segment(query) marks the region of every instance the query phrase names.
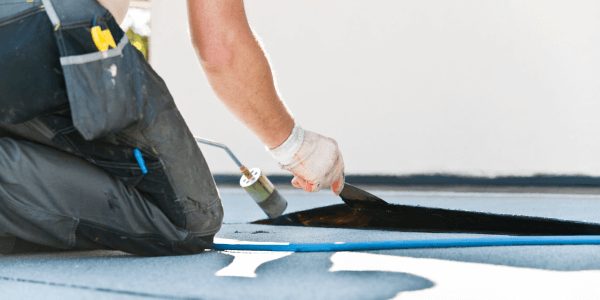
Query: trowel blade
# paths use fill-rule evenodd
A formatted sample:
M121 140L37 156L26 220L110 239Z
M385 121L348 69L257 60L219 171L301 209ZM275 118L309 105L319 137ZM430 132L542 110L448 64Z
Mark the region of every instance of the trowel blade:
M376 196L373 195L346 182L343 189L339 195L346 204L356 209L366 208L367 209L380 209L388 206L389 204L385 201Z

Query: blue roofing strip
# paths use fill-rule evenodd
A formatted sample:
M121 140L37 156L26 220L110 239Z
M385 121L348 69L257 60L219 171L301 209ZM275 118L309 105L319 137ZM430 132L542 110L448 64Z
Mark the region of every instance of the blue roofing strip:
M370 250L399 249L428 248L478 247L499 246L549 245L595 245L600 244L600 236L596 235L592 236L533 236L473 238L434 239L422 240L405 240L383 241L356 242L344 243L308 243L280 245L250 244L215 244L211 249L218 250L237 250L260 251L316 252L345 251Z
M142 154L140 150L136 148L135 150L134 148L134 155L140 167L143 174L147 174L148 172L147 168L146 167L145 162L143 158Z
M580 187L600 187L600 177L584 176L539 175L527 177L512 176L491 178L483 177L473 177L457 175L435 175L437 174L423 175L391 176L385 175L354 175L350 174L345 176L345 181L354 184L382 185L403 186L454 186L458 185L481 186L520 186L543 187L548 186L553 187L557 186ZM235 183L239 182L239 176L228 174L214 174L216 183ZM272 183L277 184L289 184L293 176L283 175L270 175L269 178Z

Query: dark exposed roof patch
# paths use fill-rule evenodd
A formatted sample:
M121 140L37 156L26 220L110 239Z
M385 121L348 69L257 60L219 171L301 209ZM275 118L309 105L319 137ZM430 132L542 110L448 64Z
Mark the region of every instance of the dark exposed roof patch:
M257 224L320 227L390 230L403 231L441 232L481 233L492 234L525 235L600 235L600 224L538 217L487 213L416 206L390 204L368 193L348 184L341 195L346 204L334 205L290 213L274 219L259 220L252 223Z

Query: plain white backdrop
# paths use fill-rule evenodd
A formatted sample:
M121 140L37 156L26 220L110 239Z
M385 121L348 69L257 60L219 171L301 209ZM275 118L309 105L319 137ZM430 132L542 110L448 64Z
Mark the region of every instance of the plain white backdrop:
M269 56L280 93L298 121L305 128L335 138L339 144L345 159L347 174L392 174L396 175L444 173L481 176L552 174L557 175L600 175L600 17L600 1L393 1L319 0L285 1L252 0L245 3L250 23ZM260 167L266 174L283 173L255 136L231 115L214 95L205 79L190 41L185 0L152 0L150 62L166 82L193 133L228 145L247 167ZM201 146L213 173L237 173L236 167L223 151Z

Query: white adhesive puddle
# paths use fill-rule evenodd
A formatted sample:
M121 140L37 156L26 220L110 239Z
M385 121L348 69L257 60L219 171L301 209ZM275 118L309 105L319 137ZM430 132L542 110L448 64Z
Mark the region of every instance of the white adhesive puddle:
M423 258L415 258L356 252L337 252L331 256L332 265L329 272L346 271L373 271L406 273L422 277L434 282L434 286L427 289L402 292L392 299L551 299L600 299L600 271L555 271L476 263L450 261L446 260Z
M244 277L253 278L257 277L256 270L259 266L267 262L279 259L293 254L295 252L280 252L258 251L222 251L227 254L235 257L231 264L215 273L215 276L221 276Z
M256 270L259 266L267 262L282 258L292 254L295 252L283 252L261 251L231 251L223 251L223 253L234 256L234 261L226 267L216 272L214 276L220 276L243 277L253 278L257 277ZM215 238L215 243L226 244L253 244L276 245L287 245L288 243L251 242L232 239Z

